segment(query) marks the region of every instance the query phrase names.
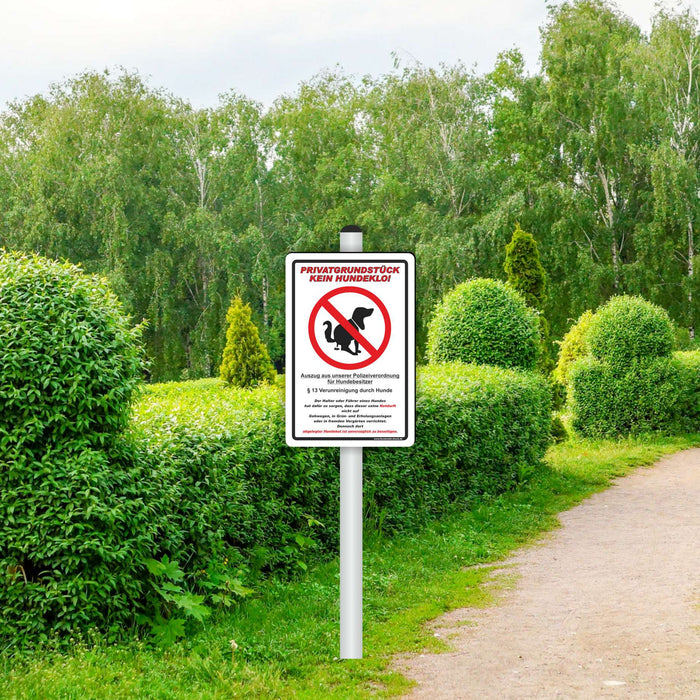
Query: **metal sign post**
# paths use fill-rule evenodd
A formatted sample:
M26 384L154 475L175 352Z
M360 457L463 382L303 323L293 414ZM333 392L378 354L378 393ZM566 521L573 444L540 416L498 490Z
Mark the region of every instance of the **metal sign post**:
M363 253L362 230L353 226L341 230L339 253L290 253L286 260L286 444L297 447L340 447L340 658L362 659L363 467L363 447L410 447L415 441L415 259L411 253Z
M363 545L363 448L354 446L340 446L340 659L362 659ZM362 232L356 227L345 227L340 234L340 252L363 252Z

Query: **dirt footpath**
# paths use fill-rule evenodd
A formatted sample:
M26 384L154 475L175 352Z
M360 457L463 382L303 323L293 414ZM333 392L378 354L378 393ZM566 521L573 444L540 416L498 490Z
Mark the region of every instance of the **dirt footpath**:
M617 481L614 486L560 516L562 527L533 547L523 549L505 563L505 574L517 573L517 584L505 593L501 603L486 610L462 609L448 614L435 622L435 633L450 640L452 653L411 657L397 662L398 669L419 684L409 698L450 699L527 699L581 698L700 699L700 448L676 454Z

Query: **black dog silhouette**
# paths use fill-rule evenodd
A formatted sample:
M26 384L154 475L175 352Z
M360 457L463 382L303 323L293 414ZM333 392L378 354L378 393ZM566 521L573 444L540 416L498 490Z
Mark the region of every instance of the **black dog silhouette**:
M333 331L331 321L324 321L326 342L337 344L334 350L340 349L354 355L358 355L360 352L359 344L347 330L338 323ZM364 320L373 313L374 309L372 308L357 307L353 312L352 317L347 321L354 327L360 330L364 330L365 326ZM353 341L355 348L353 353L350 346Z

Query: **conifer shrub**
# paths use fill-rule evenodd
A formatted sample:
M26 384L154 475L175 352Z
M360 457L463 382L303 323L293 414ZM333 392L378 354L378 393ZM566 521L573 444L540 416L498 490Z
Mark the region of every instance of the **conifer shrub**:
M89 624L104 627L125 622L133 612L131 602L139 596L141 583L131 575L134 561L153 548L152 522L143 497L146 486L129 457L121 436L129 418L131 400L141 380L142 356L139 340L140 329L131 327L118 301L102 280L85 275L73 265L12 253L0 253L0 637L42 639L52 630L65 632Z
M568 375L572 364L577 360L588 355L587 332L594 313L590 310L586 310L579 318L566 334L560 343L560 347L557 364L554 373L556 380L565 386L568 384Z
M250 388L262 383L275 381L276 373L267 349L260 338L258 330L252 320L250 306L243 303L240 297L234 297L227 313L227 324L226 340L220 372L221 378L231 385L243 388Z
M550 326L542 311L547 298L546 291L546 277L544 269L541 263L537 244L532 234L524 232L517 223L511 239L505 248L505 256L504 267L508 285L517 291L522 297L528 306L539 311L540 349L538 363L538 369L545 375L549 375L554 367L551 344ZM558 392L554 392L555 398L559 396Z
M449 292L437 306L428 327L427 355L430 363L459 362L530 370L535 368L538 358L540 342L538 314L527 306L519 294L502 282L490 279L475 279L459 285Z
M537 244L532 234L524 232L517 223L510 242L506 246L506 253L504 267L509 285L513 287L523 298L528 305L536 309L541 309L546 299L546 276L540 260Z
M566 441L569 436L567 429L560 417L555 414L552 418L550 431L551 437L551 441L554 443L558 443Z

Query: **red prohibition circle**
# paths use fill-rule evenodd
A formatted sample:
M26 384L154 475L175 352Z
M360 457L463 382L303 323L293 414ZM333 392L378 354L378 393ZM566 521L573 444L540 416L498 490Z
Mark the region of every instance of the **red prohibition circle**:
M332 366L341 369L358 369L363 368L373 363L381 356L388 345L391 333L391 324L389 314L383 302L373 293L363 288L352 286L346 286L331 291L322 296L315 305L309 317L308 333L312 346L321 359ZM316 338L315 323L318 313L331 298L341 293L356 293L367 297L376 304L382 314L385 324L385 330L383 339L377 350L366 359L357 363L342 363L328 356L321 348Z

